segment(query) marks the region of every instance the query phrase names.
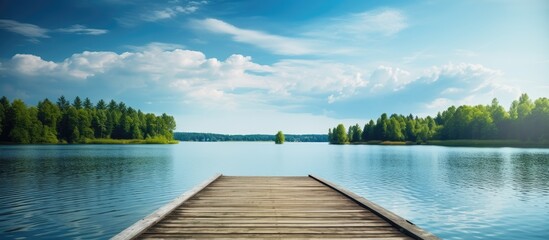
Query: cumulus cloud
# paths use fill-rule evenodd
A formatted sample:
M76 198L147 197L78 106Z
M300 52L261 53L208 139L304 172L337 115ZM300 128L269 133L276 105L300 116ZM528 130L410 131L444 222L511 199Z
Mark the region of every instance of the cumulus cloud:
M61 62L56 62L43 60L41 57L29 54L15 54L10 61L5 64L11 68L3 70L16 75L27 76L49 76L67 79L85 79L99 73L103 73L120 59L124 57L110 52L90 52L86 51L79 54L75 54Z
M51 61L44 61L41 57L33 55L27 54L17 54L12 57L11 62L7 64L13 66L13 70L23 75L31 76L42 75L48 75L52 73L59 65Z
M151 43L149 47L145 46L132 51L122 53L108 52L85 52L74 54L61 61L49 61L35 55L18 54L6 61L0 62L0 79L4 85L9 85L16 91L34 88L38 82L55 80L54 84L40 87L85 94L96 91L143 97L143 101L158 101L166 98L188 108L202 107L217 109L276 109L289 112L302 111L318 114L342 111L336 107L345 104L355 104L375 110L380 106L376 100L383 101L390 106L400 106L399 101L410 99L406 106L417 104L427 112L441 110L451 104L487 103L494 97L504 96L518 92L517 88L499 83L502 72L481 65L464 63L435 66L425 70L404 69L383 64L371 70L349 64L317 60L282 60L268 65L258 64L249 56L234 54L224 59L209 58L202 52L177 48L171 49L160 43ZM381 111L409 112L409 108L400 111L385 106ZM26 81L7 81L6 79L26 79Z
M502 75L502 71L492 69L479 64L460 63L458 64L449 63L444 65L441 67L434 66L426 72L432 81L437 81L441 75L448 77L456 77L464 80L468 80L476 78L485 78L492 79L495 77Z
M370 77L371 82L372 81L373 85L371 89L372 92L377 93L389 91L397 91L403 88L408 84L414 80L410 72L402 69L381 65L376 69L374 70Z
M416 87L424 86L424 93L433 96L435 99L430 99L425 103L425 107L429 109L436 109L441 110L451 105L475 104L482 103L489 103L492 98L497 98L506 103L520 94L519 86L510 86L499 81L504 75L502 71L484 66L480 64L461 63L457 64L450 63L440 66L434 66L424 71L418 78Z
M108 33L108 30L102 29L87 28L86 26L77 24L75 25L73 25L67 28L61 28L56 30L60 32L79 34L82 35L100 35Z
M271 91L288 95L293 94L300 96L314 95L321 96L326 96L326 101L330 103L351 97L357 93L358 89L366 87L368 83L363 77L362 71L355 66L327 61L303 60L283 60L273 65L273 74L271 77Z
M47 61L38 56L26 54L17 54L8 61L2 62L3 72L15 77L36 78L47 76L66 81L86 81L92 83L99 80L108 80L112 85L122 82L126 85L136 88L156 87L178 92L189 99L195 101L212 102L216 100L220 102L250 101L263 103L270 101L303 101L321 96L324 102L332 102L351 97L367 85L362 72L354 66L323 61L303 60L283 60L271 65L262 65L254 62L250 56L234 54L223 60L208 58L201 52L181 49L165 50L161 48L145 47L141 51L127 52L119 54L112 52L84 52L75 54L59 62Z

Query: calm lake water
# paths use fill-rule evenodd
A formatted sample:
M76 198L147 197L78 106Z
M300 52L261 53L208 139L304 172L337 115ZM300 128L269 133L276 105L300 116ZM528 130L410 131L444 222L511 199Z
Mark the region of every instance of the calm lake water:
M450 239L549 239L549 149L483 148L452 148L432 146L336 146L323 143L288 143L284 144L228 142L224 143L193 143L185 142L177 145L48 145L0 146L0 239L23 238L82 238L86 239L109 238L187 190L217 173L228 175L301 175L314 174L343 186L369 199L443 238Z

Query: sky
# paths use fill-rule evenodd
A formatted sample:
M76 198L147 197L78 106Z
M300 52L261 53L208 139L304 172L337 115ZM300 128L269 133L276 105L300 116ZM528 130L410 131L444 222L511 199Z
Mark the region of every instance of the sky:
M175 117L178 131L236 134L264 133L273 134L280 130L286 133L325 133L339 123L364 125L368 120L377 118L383 113L412 114L420 116L435 115L451 106L489 104L494 97L506 108L522 93L527 93L533 99L549 96L549 0L382 1L263 0L259 1L172 0L168 1L114 0L80 1L62 0L56 1L0 0L0 94L11 99L21 99L31 106L46 98L55 100L62 95L69 99L89 97L94 103L100 99L121 101L134 108L158 114L166 113Z

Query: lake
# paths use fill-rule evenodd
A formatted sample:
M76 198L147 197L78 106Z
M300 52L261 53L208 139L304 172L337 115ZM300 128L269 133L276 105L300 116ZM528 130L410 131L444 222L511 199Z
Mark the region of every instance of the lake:
M229 175L274 175L278 176L314 174L340 185L390 210L444 239L549 239L549 149L487 148L455 148L432 146L329 145L325 143L287 143L279 146L273 143L239 142L205 143L182 142L176 145L40 145L0 146L0 239L25 238L35 239L67 238L102 239L111 237L197 184L218 173Z

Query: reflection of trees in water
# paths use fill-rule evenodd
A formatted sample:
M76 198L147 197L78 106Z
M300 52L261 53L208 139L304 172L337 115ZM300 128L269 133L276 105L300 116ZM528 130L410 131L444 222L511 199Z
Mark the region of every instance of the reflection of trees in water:
M446 166L445 173L449 183L458 187L484 189L489 187L492 191L500 188L511 187L516 189L523 194L538 193L549 195L549 159L546 153L534 153L486 152L450 152L446 157L444 162Z
M48 232L41 229L40 238L72 238L79 237L95 239L116 233L117 227L121 229L134 219L125 219L128 211L144 216L155 208L156 199L170 199L173 186L172 176L173 158L171 151L167 151L168 147L126 146L122 147L112 146L100 146L57 145L55 146L19 146L3 148L0 157L0 192L5 193L0 199L0 212L4 213L0 218L0 222L22 228L5 235L8 239L32 236L40 224L49 225ZM105 220L111 226L117 226L105 232ZM0 228L0 236L4 229Z
M546 153L518 153L520 154L513 155L511 160L512 168L512 181L513 187L518 189L521 193L528 195L534 193L539 193L540 189L542 194L549 195L549 159Z
M451 185L459 185L460 188L467 188L471 187L478 188L487 188L494 189L503 187L505 180L505 162L501 154L492 152L488 153L484 152L471 152L467 153L463 152L449 152L445 161L447 166L446 170L446 174Z
M61 149L57 151L49 151L35 152L36 154L20 152L17 155L11 156L7 159L2 158L0 162L0 178L6 181L23 184L36 183L36 187L43 187L40 185L46 185L75 184L75 181L84 184L92 182L107 182L111 185L120 184L130 181L141 181L147 179L159 177L164 178L169 171L171 162L171 157L160 154L156 156L149 156L143 152L134 154L130 152L126 155L121 155L118 151L98 150L104 152L112 152L113 155L107 154L97 154L97 149L93 155L80 151L77 155L69 149Z

